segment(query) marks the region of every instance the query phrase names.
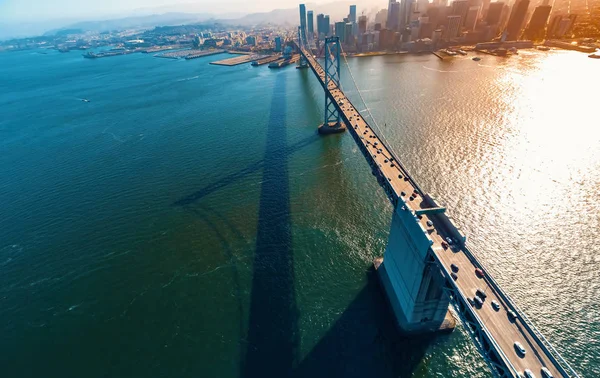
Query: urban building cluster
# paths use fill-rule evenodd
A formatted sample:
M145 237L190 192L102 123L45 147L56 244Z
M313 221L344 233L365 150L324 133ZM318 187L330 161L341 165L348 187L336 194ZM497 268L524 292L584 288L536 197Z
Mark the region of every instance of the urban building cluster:
M570 8L553 10L550 0L511 0L491 2L491 0L454 0L450 2L446 0L389 0L388 8L379 10L371 20L364 14L357 17L356 5L350 5L348 16L342 20L330 20L329 15L317 14L315 18L312 10L306 10L305 4L300 4L300 30L308 42L318 46L327 36L338 36L347 53L356 53L391 50L426 51L454 45L474 45L478 43L491 41L498 42L529 40L538 41L573 37L578 15L570 12ZM594 36L595 22L587 23L587 29ZM581 41L592 43L594 39ZM596 23L600 26L600 18Z
M199 25L161 26L146 30L128 30L104 32L94 32L79 30L64 30L52 35L9 40L0 42L0 51L20 50L35 48L50 48L65 52L72 50L85 50L106 47L111 47L119 49L125 52L156 52L171 49L189 48L200 49L218 48L246 52L283 52L285 40L291 38L290 29L273 25L261 27L232 30L222 25Z

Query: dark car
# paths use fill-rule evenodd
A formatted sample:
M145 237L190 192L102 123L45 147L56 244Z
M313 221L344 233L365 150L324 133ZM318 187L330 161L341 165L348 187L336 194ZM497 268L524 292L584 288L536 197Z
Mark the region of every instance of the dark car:
M487 294L482 290L478 288L476 291L476 295L478 295L481 299L485 300L487 298Z
M473 299L473 300L479 307L483 306L483 302L481 298L477 296L476 295Z
M500 306L494 299L491 303L492 308L496 311L499 311L500 310Z
M458 278L457 274L454 272L452 272L451 275L452 278L456 281Z
M477 277L482 278L484 277L484 273L482 269L478 268L475 269L475 275L476 273Z
M457 272L459 271L459 267L457 265L453 264L451 264L451 268L453 272Z

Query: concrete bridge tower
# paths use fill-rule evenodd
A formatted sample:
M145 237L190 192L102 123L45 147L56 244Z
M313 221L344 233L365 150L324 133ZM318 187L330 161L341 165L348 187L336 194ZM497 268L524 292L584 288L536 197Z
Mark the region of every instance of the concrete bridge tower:
M426 231L417 220L415 213L407 207L400 198L394 212L387 247L381 264L377 267L379 276L401 331L409 333L432 332L439 330L448 312L449 298L444 289L445 280L440 271L439 267L433 262L431 249L433 242Z

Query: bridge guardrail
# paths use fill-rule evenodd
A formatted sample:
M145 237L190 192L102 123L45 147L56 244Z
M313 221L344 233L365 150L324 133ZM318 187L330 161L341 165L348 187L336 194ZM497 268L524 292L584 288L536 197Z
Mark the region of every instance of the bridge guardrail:
M502 290L498 284L485 267L471 250L463 245L462 250L472 262L475 266L480 268L485 272L485 276L489 283L491 283L494 289L511 308L514 311L518 314L521 319L521 322L534 337L540 346L541 345L546 353L562 371L561 373L571 377L580 378L578 374L562 356L543 335L526 315L517 306L510 296Z
M492 344L494 348L501 356L504 360L505 363L514 376L517 376L518 370L513 366L508 357L504 352L502 348L500 347L478 315L473 309L466 297L456 284L449 273L446 268L438 258L434 251L433 255L436 260L443 271L447 281L451 283L455 290L454 291L459 294L463 303L465 308L468 308L473 318L478 320L479 325L485 334L488 339Z

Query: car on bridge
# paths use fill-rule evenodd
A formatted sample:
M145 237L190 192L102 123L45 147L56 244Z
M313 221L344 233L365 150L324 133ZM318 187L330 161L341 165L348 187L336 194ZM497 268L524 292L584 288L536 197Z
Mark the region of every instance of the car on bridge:
M453 272L457 272L459 271L459 267L455 264L451 264L451 268Z
M487 294L484 292L486 291L484 291L479 288L477 288L476 293L476 295L480 297L483 301L484 300L487 298Z
M478 268L475 269L475 273L479 278L483 278L485 275L482 269Z
M541 368L542 376L545 378L553 378L553 376L549 370L545 367L543 367Z
M500 310L500 306L499 303L494 300L491 303L492 308L496 311L499 311Z
M473 299L474 303L480 307L484 306L483 305L483 301L477 296L476 295Z
M516 341L514 343L514 347L518 354L522 357L523 357L526 355L526 351L525 349L520 342Z
M524 373L526 378L536 378L532 371L529 369L525 369Z

